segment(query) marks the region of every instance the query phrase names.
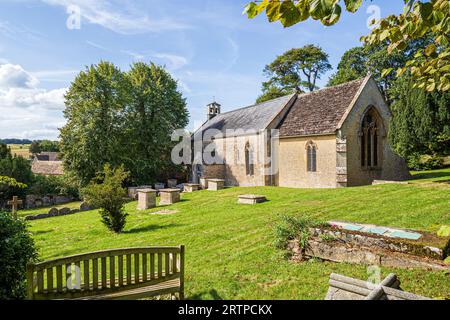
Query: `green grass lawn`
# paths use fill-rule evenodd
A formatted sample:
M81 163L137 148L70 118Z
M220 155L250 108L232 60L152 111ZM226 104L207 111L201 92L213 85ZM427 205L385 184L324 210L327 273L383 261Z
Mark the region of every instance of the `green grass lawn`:
M178 211L170 215L151 215L150 212L161 210L161 207L142 212L136 210L136 202L127 203L126 210L129 214L125 232L118 235L109 232L101 223L97 211L90 211L68 216L58 217L30 222L30 227L39 249L41 260L103 249L142 246L186 244L186 295L188 299L323 299L327 290L329 274L333 272L364 279L368 278L366 266L334 263L314 260L300 264L289 263L283 256L283 252L274 248L272 244L274 237L272 231L278 214L300 214L312 216L320 220L337 219L424 230L434 232L443 224L450 224L450 169L437 171L418 173L410 185L387 185L337 189L295 189L272 187L240 188L229 188L218 192L200 191L190 194L182 194L182 202L164 208ZM383 276L391 272L397 273L401 280L403 289L419 294L436 298L450 298L450 281L448 273L387 268L382 268ZM270 201L254 206L237 205L237 195L248 193L264 194Z

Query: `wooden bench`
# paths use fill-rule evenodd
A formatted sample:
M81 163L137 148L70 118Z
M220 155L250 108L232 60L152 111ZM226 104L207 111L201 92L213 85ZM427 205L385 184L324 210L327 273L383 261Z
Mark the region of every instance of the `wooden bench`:
M27 269L28 299L35 300L74 299L90 300L101 299L137 299L165 294L178 295L178 299L184 299L184 246L177 247L146 247L108 250L66 257L34 264L29 264Z

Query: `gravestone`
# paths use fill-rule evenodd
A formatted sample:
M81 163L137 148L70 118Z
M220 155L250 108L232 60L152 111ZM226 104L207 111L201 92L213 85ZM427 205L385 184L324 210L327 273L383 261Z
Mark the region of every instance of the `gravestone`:
M18 206L22 204L23 202L22 200L18 200L20 199L16 196L14 196L12 197L14 198L6 203L12 207L12 213L13 217L17 219L17 216Z
M238 198L238 203L241 204L248 204L252 205L260 203L267 201L266 197L261 195L248 194L246 195L239 195Z
M71 213L71 209L69 208L62 208L60 209L59 210L58 215L67 215Z
M88 203L86 202L84 202L80 204L80 211L88 211L93 210L93 206L92 206Z
M364 281L333 273L330 275L329 288L325 300L432 300L426 297L403 291L400 287L400 282L396 275L391 273L379 284L375 284L368 281Z
M190 193L196 191L198 191L200 186L199 184L195 184L187 183L188 184L184 184L184 192L186 192Z
M177 185L177 179L168 179L167 184L169 189L170 188L175 188Z
M138 194L138 202L137 209L140 210L145 210L156 207L156 190L148 188L146 189L141 189L137 190Z
M161 189L160 192L160 205L169 205L180 201L180 190L178 189Z
M200 188L203 189L207 189L208 187L208 179L204 178L201 178L199 179L200 183Z
M221 179L208 179L207 182L208 186L208 190L215 191L221 190L224 189L225 180Z
M58 215L59 211L57 208L52 208L48 211L48 215L50 216L54 216Z
M163 183L155 183L155 189L158 190L163 189L165 188L165 184Z

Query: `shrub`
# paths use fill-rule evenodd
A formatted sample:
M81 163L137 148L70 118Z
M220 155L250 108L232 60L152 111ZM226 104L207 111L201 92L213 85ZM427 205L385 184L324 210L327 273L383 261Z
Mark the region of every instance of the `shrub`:
M0 212L0 300L24 299L26 292L26 267L28 263L37 261L37 254L33 240L27 230L25 223L21 220L17 220L13 218L7 212Z
M287 244L290 240L299 239L299 245L302 249L306 249L310 235L309 229L314 227L318 227L326 225L326 223L315 221L313 219L306 217L292 216L282 215L279 222L275 227L275 246L280 249L286 249Z
M89 185L81 190L82 195L85 201L94 206L100 208L100 213L102 218L102 222L112 231L119 233L122 231L126 223L126 218L127 214L123 211L123 206L126 201L127 190L122 186L128 176L128 172L125 171L123 166L113 169L108 163L104 168L103 172L96 177Z
M408 166L410 169L419 171L424 170L429 170L438 169L443 167L443 159L440 157L436 155L422 155L415 153L417 154L414 154L408 158Z
M79 198L78 186L68 175L60 176L46 176L36 175L32 185L27 193L41 196L50 195L58 195L67 196L75 198Z
M5 206L7 201L11 199L11 197L16 195L18 196L23 195L24 190L27 186L24 184L19 182L15 179L10 177L0 175L0 208L4 207Z

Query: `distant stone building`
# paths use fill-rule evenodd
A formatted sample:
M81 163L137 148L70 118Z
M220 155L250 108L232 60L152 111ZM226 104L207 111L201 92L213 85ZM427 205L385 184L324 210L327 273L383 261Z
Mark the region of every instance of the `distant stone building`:
M63 162L59 158L59 152L42 152L35 155L32 161L32 172L36 174L49 176L52 175L64 175Z
M251 106L220 114L220 105L216 103L208 105L208 120L193 134L194 164L192 168L192 178L195 183L201 178L224 178L227 185L246 186L265 186L269 185L287 187L326 188L366 185L376 180L403 180L410 177L405 161L394 153L389 146L387 135L391 112L374 80L369 76L362 79L304 94L294 94ZM203 138L201 149L205 151L214 146L211 156L215 161L207 161L196 152L196 142ZM261 139L265 136L277 134L278 139Z

